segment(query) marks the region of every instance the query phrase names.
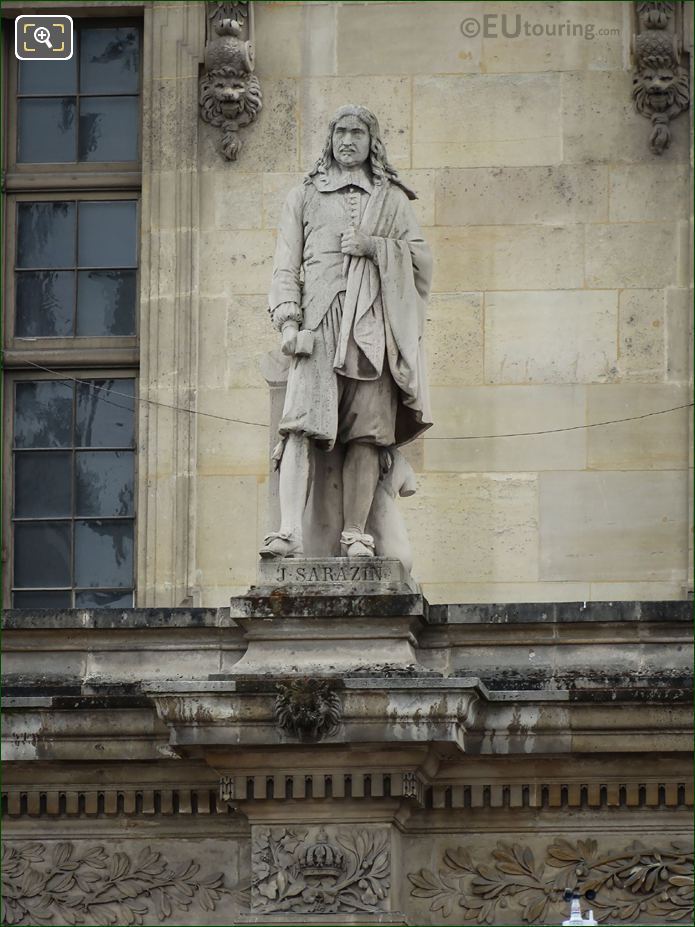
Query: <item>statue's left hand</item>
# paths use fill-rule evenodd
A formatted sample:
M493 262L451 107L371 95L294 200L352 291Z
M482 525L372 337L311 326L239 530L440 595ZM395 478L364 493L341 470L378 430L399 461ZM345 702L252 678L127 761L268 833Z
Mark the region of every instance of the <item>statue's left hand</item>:
M359 257L364 256L371 258L374 256L374 244L373 239L369 236L365 235L355 228L352 227L342 233L341 244L341 250L343 254L355 256Z

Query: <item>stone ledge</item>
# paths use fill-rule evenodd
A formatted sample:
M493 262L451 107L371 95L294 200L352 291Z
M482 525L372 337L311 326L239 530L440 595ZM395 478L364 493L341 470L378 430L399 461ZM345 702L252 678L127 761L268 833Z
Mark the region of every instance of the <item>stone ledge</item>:
M386 613L380 607L390 601L389 615L417 614L417 607L426 607L427 622L433 625L501 625L587 623L683 623L692 626L692 603L688 601L642 601L551 603L467 604L428 605L425 598L415 594L395 595L353 596L358 600L341 613L336 600L343 596L322 595L318 597L323 615L331 608L335 617L357 615L361 617ZM92 609L5 609L1 625L6 631L85 630L226 629L236 626L228 608L174 608ZM311 601L316 605L317 596L302 595L302 588L263 589L252 586L255 594L234 598L241 615L247 615L251 602L268 609L268 617L291 617L289 605L276 606L276 602L295 595L301 600L296 603L296 611L307 608ZM272 610L279 607L280 614ZM306 611L297 616L305 617Z

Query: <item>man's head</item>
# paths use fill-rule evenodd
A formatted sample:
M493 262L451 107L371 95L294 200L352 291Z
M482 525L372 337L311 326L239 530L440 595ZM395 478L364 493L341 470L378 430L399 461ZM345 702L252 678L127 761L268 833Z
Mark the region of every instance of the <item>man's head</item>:
M363 164L369 157L371 142L369 127L361 118L354 114L346 113L335 122L332 133L332 153L335 160L340 166L349 169Z

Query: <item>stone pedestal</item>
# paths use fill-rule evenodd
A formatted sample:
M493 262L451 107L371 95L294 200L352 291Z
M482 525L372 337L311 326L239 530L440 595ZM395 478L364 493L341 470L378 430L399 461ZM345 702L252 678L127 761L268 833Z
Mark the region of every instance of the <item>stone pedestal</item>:
M248 646L245 655L231 668L234 675L297 675L331 676L357 670L376 676L385 671L417 672L420 668L415 651L417 630L426 622L427 603L400 561L378 558L359 560L344 558L292 559L260 561L258 586L253 586L245 596L232 599L229 614L243 630Z

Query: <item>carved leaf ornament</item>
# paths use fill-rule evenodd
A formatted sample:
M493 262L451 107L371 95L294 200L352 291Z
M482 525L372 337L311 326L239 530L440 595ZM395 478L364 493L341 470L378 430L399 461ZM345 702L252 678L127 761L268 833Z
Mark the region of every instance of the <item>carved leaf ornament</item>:
M598 922L632 922L654 918L648 923L678 921L693 923L693 852L676 842L661 850L650 849L635 841L625 850L599 853L596 841L591 839L571 843L560 839L547 848L544 862L538 864L530 847L499 842L489 861L477 863L465 847L444 851L442 866L436 873L424 868L407 876L412 885L411 896L429 900L429 909L443 919L451 918L456 907L461 910L456 919L484 924L520 922L527 923L559 923L566 908L562 893L567 889L596 892L596 896L590 903Z
M387 833L383 831L359 830L340 831L332 840L322 831L315 840L309 839L306 833L291 831L281 828L262 828L254 838L252 852L252 910L256 913L286 912L299 913L346 913L382 911L389 888L390 856Z
M194 902L202 911L213 911L222 895L244 895L225 888L223 874L201 876L198 863L187 862L171 868L159 853L146 846L133 858L125 852L108 853L101 845L77 849L70 842L56 843L50 850L40 843L3 844L2 859L2 924L7 925L43 925L63 922L72 925L143 925L145 918L163 921L189 909Z

